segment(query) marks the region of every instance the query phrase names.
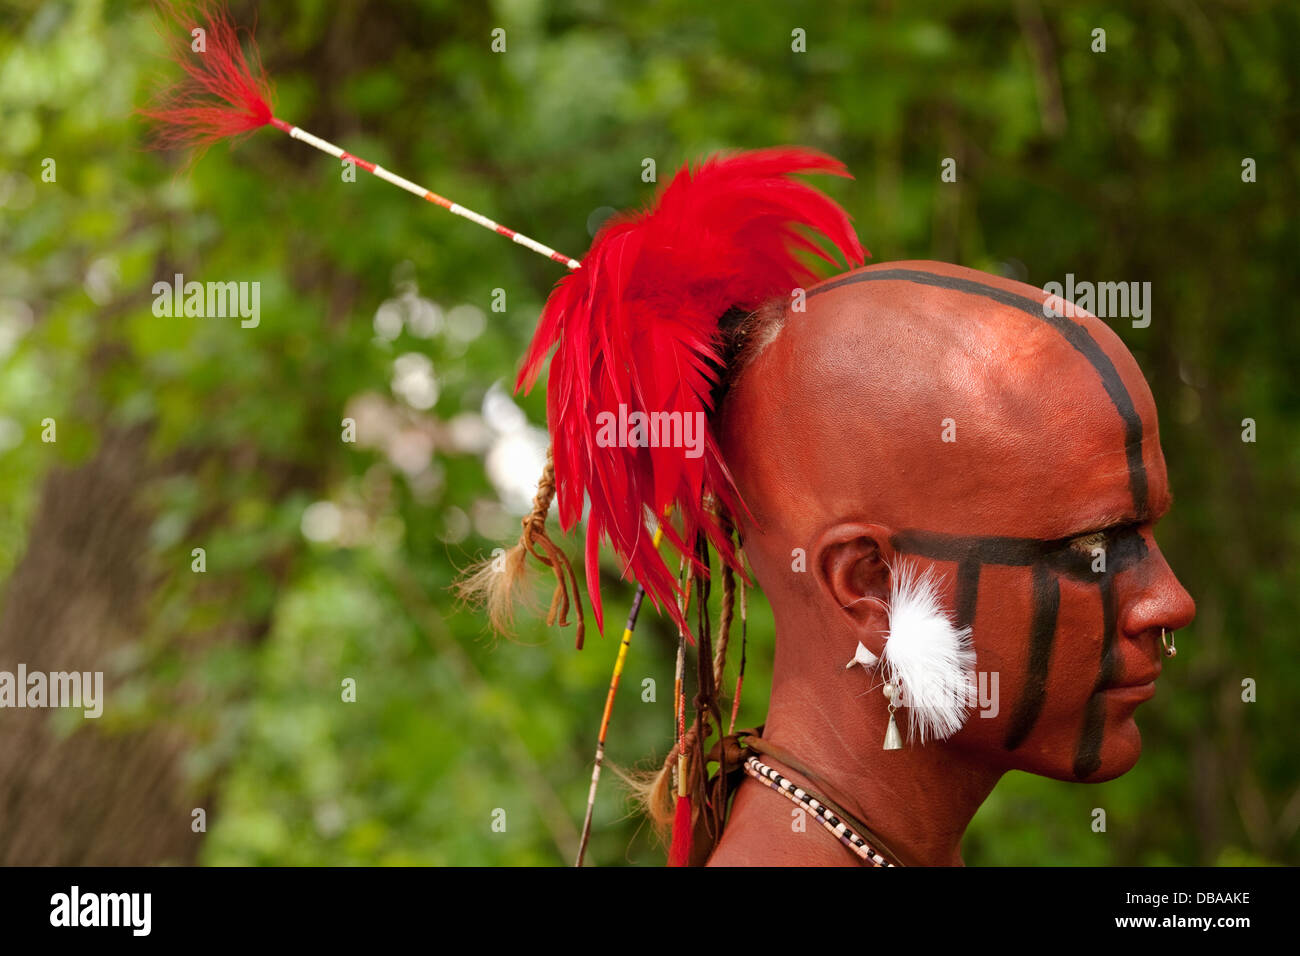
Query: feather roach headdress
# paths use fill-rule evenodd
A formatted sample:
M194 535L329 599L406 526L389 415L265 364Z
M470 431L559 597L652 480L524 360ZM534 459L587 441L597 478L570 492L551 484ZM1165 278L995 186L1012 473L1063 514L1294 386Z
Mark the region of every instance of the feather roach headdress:
M714 388L725 374L722 318L788 298L814 278L807 259L836 260L826 241L853 265L865 255L842 208L813 188L790 177L798 173L848 174L840 162L809 149L781 148L716 157L678 172L649 209L617 217L605 226L580 262L277 117L256 48L238 29L218 0L154 0L171 53L185 76L140 112L155 123L156 142L163 147L192 147L195 156L214 143L268 126L575 270L551 292L515 387L532 388L553 348L547 395L552 449L519 541L500 561L487 561L460 584L461 596L484 601L494 628L505 630L529 554L552 569L556 582L547 623L566 624L570 608L576 612L577 647L583 644L583 618L577 580L568 559L545 530L551 502L558 497L561 528L572 529L589 504L585 556L588 589L598 625L604 626L598 570L601 541L608 540L637 586L606 697L577 863L583 862L615 694L644 594L676 621L680 635L674 707L676 742L653 786L663 796L670 769L676 770L676 813L670 863L693 861L692 833L707 805L715 840L727 798L701 799L707 780L703 743L722 723L718 703L736 575L740 577L742 654L730 720L734 732L744 672L744 565L731 541L731 521L744 508L710 425ZM687 729L683 646L691 636L686 618L692 577L697 583L699 692L695 720ZM717 656L713 655L707 616L707 541L722 558L723 596ZM680 550L684 585L658 551L664 537ZM652 816L667 801L650 799Z
M600 544L606 538L654 603L689 630L677 606L678 580L652 542L646 519L675 512L682 528L663 521L664 535L693 563L695 536L702 531L726 564L738 569L733 548L708 502L711 498L734 515L742 505L709 423L712 392L722 370L720 319L731 310L753 311L774 297L785 300L815 277L798 253L808 253L834 263L833 255L800 228L822 235L851 263L861 263L864 254L845 212L827 196L789 176L803 171L848 176L841 162L809 149L777 148L711 158L695 169L682 168L649 209L617 217L602 229L577 271L561 279L548 300L516 385L531 388L553 346L547 396L560 524L565 531L575 526L589 501L585 556L587 585L598 626L604 627L597 566Z
M554 346L548 385L548 416L554 449L520 543L506 558L506 575L485 567L463 590L485 596L494 625L508 626L513 594L527 552L552 568L558 582L549 620L563 623L571 606L577 611L581 646L581 609L572 568L544 531L551 495L558 497L561 528L570 530L590 503L585 555L588 590L598 626L604 627L597 565L601 541L606 539L657 607L690 633L676 602L681 590L658 549L648 519L696 566L695 537L702 531L729 567L738 568L733 550L710 502L734 514L741 505L709 424L712 390L722 372L720 319L731 310L752 311L770 299L785 298L815 277L800 254L836 261L813 237L818 233L852 264L860 264L865 254L844 211L823 193L789 176L806 171L848 176L840 161L808 149L780 148L716 157L679 171L652 207L608 222L581 263L274 116L271 86L249 34L246 54L239 30L217 0L155 0L172 58L185 75L140 112L155 123L155 142L164 147L191 147L196 156L215 143L269 126L574 269L551 293L516 385L530 389Z

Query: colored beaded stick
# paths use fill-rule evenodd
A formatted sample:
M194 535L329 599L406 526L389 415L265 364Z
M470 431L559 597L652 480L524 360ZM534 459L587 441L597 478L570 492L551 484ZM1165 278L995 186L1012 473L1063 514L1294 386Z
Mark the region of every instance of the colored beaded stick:
M644 588L638 586L632 602L616 659L600 726L592 776L583 826L575 866L582 867L589 839L596 796L603 763L606 738L613 706L633 634L645 594ZM662 529L657 527L653 539L655 547L659 546L662 539Z
M734 696L728 731L728 735L733 734L740 707L742 690L746 664L747 642L747 595L744 574L739 575L741 633L742 637L741 648L741 657ZM742 569L744 565L743 552L738 548L738 555Z

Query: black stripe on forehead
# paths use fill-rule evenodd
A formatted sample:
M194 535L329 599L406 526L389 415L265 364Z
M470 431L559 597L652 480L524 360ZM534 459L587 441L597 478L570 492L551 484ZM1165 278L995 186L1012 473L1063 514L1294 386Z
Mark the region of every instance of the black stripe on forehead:
M1069 344L1085 358L1097 373L1106 392L1119 412L1125 431L1125 449L1133 504L1140 518L1148 514L1148 480L1142 456L1143 423L1113 363L1084 327L1062 316L1045 315L1042 303L1016 293L968 279L912 269L885 269L879 271L863 272L827 282L809 291L807 298L848 285L872 281L907 281L983 297L1018 310L1050 325L1066 339Z

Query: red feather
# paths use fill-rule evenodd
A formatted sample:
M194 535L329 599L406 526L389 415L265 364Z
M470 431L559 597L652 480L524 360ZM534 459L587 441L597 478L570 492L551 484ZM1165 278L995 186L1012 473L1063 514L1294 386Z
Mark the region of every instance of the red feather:
M617 217L600 231L578 270L560 280L548 300L517 381L517 388L531 389L552 346L556 346L548 379L548 406L561 526L567 531L580 519L585 498L590 500L586 547L587 583L598 627L604 628L597 567L600 542L606 538L658 609L667 611L685 632L690 630L677 606L678 581L646 532L646 515L663 515L670 504L682 522L680 531L664 523L665 536L694 561L690 543L702 529L724 561L737 569L735 552L715 519L702 506L702 493L711 491L734 515L741 503L712 431L705 428L703 455L691 458L684 447L602 447L597 441L600 412L659 412L708 415L720 367L720 319L730 308L754 309L816 279L795 252L809 250L834 265L836 259L798 230L801 226L827 237L850 263L862 263L865 254L844 211L821 192L788 176L796 172L821 172L848 177L844 164L824 154L800 148L776 148L711 158L696 170L682 168L650 209Z
M238 29L224 5L213 0L154 0L163 20L159 30L167 41L170 57L182 67L186 76L179 83L162 91L151 105L138 112L157 123L154 140L157 146L195 148L195 157L220 140L248 133L272 122L273 87L263 73L257 49L249 32L249 56L245 56ZM193 51L193 29L204 29L204 51Z

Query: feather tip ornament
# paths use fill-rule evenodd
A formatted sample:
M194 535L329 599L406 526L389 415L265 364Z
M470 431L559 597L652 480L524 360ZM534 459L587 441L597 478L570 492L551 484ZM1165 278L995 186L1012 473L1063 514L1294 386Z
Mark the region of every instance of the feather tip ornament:
M273 122L273 86L263 72L258 51L248 30L248 54L241 40L241 32L222 3L212 0L153 0L161 19L159 30L167 44L169 56L185 73L179 82L162 90L150 105L137 111L156 124L154 144L161 148L192 148L192 163L217 141L250 133Z

